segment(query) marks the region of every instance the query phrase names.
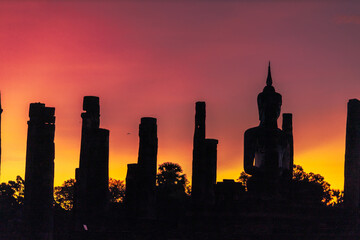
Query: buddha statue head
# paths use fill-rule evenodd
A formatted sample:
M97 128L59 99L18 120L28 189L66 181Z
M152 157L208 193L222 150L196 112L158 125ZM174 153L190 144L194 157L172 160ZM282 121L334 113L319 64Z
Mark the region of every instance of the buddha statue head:
M277 93L272 85L272 81L270 67L270 61L269 63L268 70L268 74L266 82L266 86L264 87L263 92L259 93L257 100L259 114L260 126L277 126L277 120L280 115L281 108L282 102L282 96L278 93Z

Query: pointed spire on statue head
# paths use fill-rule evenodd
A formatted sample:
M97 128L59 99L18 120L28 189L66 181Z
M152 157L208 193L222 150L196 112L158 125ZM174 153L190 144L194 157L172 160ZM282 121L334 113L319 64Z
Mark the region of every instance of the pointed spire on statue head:
M266 85L261 93L258 94L258 98L257 98L259 113L259 117L261 117L264 112L262 111L266 111L270 109L270 112L276 112L276 116L278 117L280 113L280 109L282 102L282 98L281 94L277 93L272 85L272 79L271 74L270 61L269 60L268 71L268 75L266 81Z
M267 79L266 82L267 87L268 86L272 86L271 70L270 67L270 62L269 60L268 73Z

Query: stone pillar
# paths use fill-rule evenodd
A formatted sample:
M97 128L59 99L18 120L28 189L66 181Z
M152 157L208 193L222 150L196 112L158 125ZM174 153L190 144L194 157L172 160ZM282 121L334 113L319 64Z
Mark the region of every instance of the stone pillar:
M290 146L290 161L289 165L290 175L290 179L292 179L293 173L293 158L294 152L293 135L293 131L292 118L292 114L290 113L285 113L284 112L283 117L282 129L286 135L287 138Z
M211 205L215 204L215 187L216 183L217 165L217 148L218 140L214 139L205 139L205 154L206 152L204 165L203 167L205 171L204 174L204 194L203 201L207 202L210 206Z
M156 183L157 161L158 142L157 133L157 129L156 118L146 117L141 118L141 122L139 126L139 144L138 161L138 165L140 166L142 173L148 179L149 185L151 182L151 188L155 188Z
M198 141L202 141L205 139L206 133L205 135L206 128L205 124L206 114L206 103L204 102L196 102L195 123L194 141L194 143L196 139Z
M345 165L345 173L344 196L344 204L349 208L359 211L360 195L360 101L356 99L351 99L348 103L347 115L346 138Z
M75 197L74 202L74 211L76 218L77 230L86 228L90 231L97 231L102 230L105 217L109 201L108 183L109 153L109 130L105 129L99 128L100 116L99 98L92 96L84 96L83 109L85 112L81 114L83 120L82 125L82 131L80 157L80 167L76 171Z
M203 190L203 186L204 174L205 169L203 168L205 159L205 129L206 107L205 102L196 102L195 113L195 125L193 145L193 150L192 183L192 194L191 192L193 202L195 203L200 201L201 197L205 194Z
M141 118L141 122L139 126L139 142L138 165L138 191L137 195L138 199L138 211L139 217L144 218L149 218L151 219L156 217L155 209L156 199L156 183L157 161L158 142L157 133L157 129L156 118L145 117Z
M26 227L25 238L30 239L49 240L53 239L53 192L54 170L54 154L55 112L55 108L47 107L41 103L31 103L29 113L27 144L26 160L25 183L24 210Z
M156 118L146 117L142 118L139 127L139 141L138 164L128 164L128 170L126 180L126 190L125 201L129 218L155 219L156 215L156 184L157 162L158 143Z
M216 181L217 159L217 148L218 140L214 139L206 139L205 132L205 121L206 115L205 102L196 102L195 126L193 148L193 159L192 182L192 193L191 195L194 206L197 208L204 206L208 206L215 203L215 187Z
M136 218L138 214L137 213L137 204L138 206L137 200L138 184L139 186L138 179L138 164L128 164L127 167L126 183L125 194L125 203L127 211L127 214L129 218Z

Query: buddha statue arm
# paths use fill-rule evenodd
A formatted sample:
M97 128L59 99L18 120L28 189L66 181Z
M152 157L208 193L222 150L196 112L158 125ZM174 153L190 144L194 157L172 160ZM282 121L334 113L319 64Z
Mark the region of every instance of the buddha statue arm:
M244 135L244 171L248 174L252 175L256 172L256 168L254 165L255 152L253 140L251 132L247 131L246 131Z

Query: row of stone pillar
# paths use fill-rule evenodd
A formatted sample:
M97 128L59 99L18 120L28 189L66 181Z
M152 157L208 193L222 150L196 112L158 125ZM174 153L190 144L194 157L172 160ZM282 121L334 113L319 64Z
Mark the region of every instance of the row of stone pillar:
M26 224L26 230L35 239L52 239L53 219L52 215L54 168L54 154L55 108L47 107L41 103L31 103L29 113L26 161L25 186L25 204L24 209ZM80 161L80 166L76 170L76 178L74 208L78 228L101 230L101 222L109 201L108 186L109 130L100 128L100 106L98 97L86 96L83 104ZM155 216L157 155L158 144L156 118L142 118L139 128L139 152L137 164L129 164L126 179L126 201L129 211L136 217L152 218ZM196 108L193 150L192 199L195 205L212 205L215 200L215 192L217 161L217 149L218 139L206 139L205 122L206 115L205 102L196 102ZM360 100L352 99L348 104L346 136L345 177L344 196L346 206L359 210L360 206ZM292 116L284 114L283 129L288 135L292 145Z
M79 168L76 169L76 178L74 200L75 230L86 230L101 231L103 227L102 223L108 207L109 197L108 186L109 146L109 130L100 128L100 112L99 97L86 96L83 103L81 143ZM53 225L53 214L52 210L53 198L54 160L55 108L47 107L41 103L31 103L29 112L27 150L26 159L25 188L25 212L26 232L31 238L42 239L52 239ZM158 143L157 134L157 124L155 118L146 117L141 119L139 127L139 151L137 164L129 164L126 180L126 203L129 213L136 218L156 218L155 210L156 200L155 190L156 186L157 158ZM218 141L214 139L205 139L205 102L196 102L196 108L194 142L193 161L193 199L195 204L206 200L210 205L214 200L214 189L216 182L217 148Z
M24 215L25 225L23 233L24 239L30 239L49 240L53 239L53 207L54 157L55 108L47 107L42 103L31 103L29 113L26 160L25 183ZM76 178L74 198L75 231L82 230L101 231L103 228L103 220L109 203L108 182L109 148L109 131L105 129L99 128L100 122L100 113L99 98L91 96L84 97L82 119L83 119L82 128L80 158L80 166L76 170Z
M53 226L52 210L53 196L54 162L54 155L55 109L40 103L31 103L29 113L27 146L26 159L25 188L25 200L24 213L27 224L25 230L40 239L51 239ZM109 198L108 191L109 130L99 128L100 122L99 97L86 96L84 101L82 117L83 121L80 157L80 166L76 170L76 179L74 209L77 221L77 227L89 229L101 228L100 222L106 210ZM150 218L155 217L155 196L158 140L157 139L157 127L155 118L142 118L139 128L139 155L137 164L129 164L126 180L126 201L129 211L135 216ZM216 182L217 148L217 139L205 139L205 102L196 102L193 157L192 198L195 205L204 204L212 205L214 201L214 189ZM360 207L360 100L353 99L348 102L348 110L346 136L345 175L344 197L346 206L357 209ZM284 130L292 139L292 131L291 120L291 115L284 115Z
M156 186L157 158L157 146L158 148L156 118L142 118L139 128L139 148L138 163L134 164L128 164L128 169L126 179L126 188L125 201L127 208L129 217L140 219L154 219L156 216L156 194L155 190ZM205 139L205 102L197 102L196 105L194 141L193 150L192 196L194 206L201 205L212 205L215 201L215 190L217 162L217 149L218 139Z

